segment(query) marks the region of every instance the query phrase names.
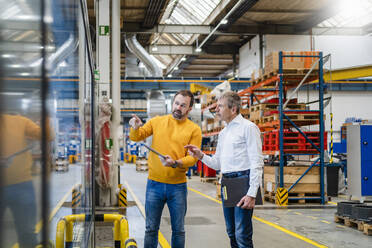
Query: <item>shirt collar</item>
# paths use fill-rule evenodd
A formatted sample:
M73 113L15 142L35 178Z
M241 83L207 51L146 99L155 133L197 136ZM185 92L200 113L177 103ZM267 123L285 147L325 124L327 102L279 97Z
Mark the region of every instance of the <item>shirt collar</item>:
M240 114L239 114L228 124L237 123L239 124L243 119L242 115Z

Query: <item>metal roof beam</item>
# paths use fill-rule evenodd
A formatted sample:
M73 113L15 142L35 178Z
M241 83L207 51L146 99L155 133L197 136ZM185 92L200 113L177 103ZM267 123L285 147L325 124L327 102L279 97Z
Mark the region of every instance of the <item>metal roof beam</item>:
M156 25L152 28L147 29L141 28L140 24L138 23L124 23L122 30L124 32L128 32L128 33L132 32L139 33L149 33L147 34L156 33L163 33L184 34L209 34L213 28L212 26L208 25L188 25L166 24L162 24Z
M212 54L234 54L238 52L239 48L231 44L227 44L225 45L211 45L205 48L206 49L202 52L195 52L195 46L189 45L151 45L146 48L149 53L153 55L191 55Z
M140 23L135 23L124 23L122 30L123 33L151 34L155 33L188 34L198 34L207 35L213 30L214 26L208 25L184 25L162 24L156 25L152 28L148 29L142 28ZM260 33L263 34L298 34L297 26L293 25L267 24L258 24L256 25L233 25L225 30L217 31L214 32L213 35L255 35Z

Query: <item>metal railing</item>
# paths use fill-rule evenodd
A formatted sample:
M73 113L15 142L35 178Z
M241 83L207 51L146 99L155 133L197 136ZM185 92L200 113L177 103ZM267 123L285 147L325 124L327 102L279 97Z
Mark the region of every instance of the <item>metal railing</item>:
M114 225L113 232L113 236L115 243L115 248L125 247L130 248L137 247L136 241L132 238L129 238L129 229L128 222L125 216L117 214L95 214L95 221L112 222ZM76 222L81 222L90 221L91 215L79 214L65 216L60 219L57 225L56 236L56 248L73 248L73 224Z

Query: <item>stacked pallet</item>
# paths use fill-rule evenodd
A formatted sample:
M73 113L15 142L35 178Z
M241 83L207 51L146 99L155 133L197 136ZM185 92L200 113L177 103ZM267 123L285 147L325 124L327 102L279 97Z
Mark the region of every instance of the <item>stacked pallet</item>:
M243 117L243 118L248 119L250 119L250 109L248 108L244 108L246 109L241 108L240 111L240 112Z
M305 70L310 69L313 64L313 63L317 61L317 57L283 57L282 65L282 69L285 70L294 70L301 71ZM277 52L272 52L265 57L265 74L272 72L277 72L279 69L279 53ZM282 55L301 55L314 56L319 55L319 52L311 51L305 51L293 52L287 51L282 53L284 54ZM318 64L313 68L317 70L319 68Z
M137 160L135 164L136 164L136 171L142 172L147 171L148 171L148 163L146 159L140 159L142 160Z
M279 101L277 98L273 98L266 102L261 104L253 105L250 108L250 120L256 124L260 124L268 122L275 120L278 120L279 116L278 111L279 105ZM297 103L297 99L291 99L286 108L292 110L306 110L306 104L302 103ZM287 114L292 116L294 115L288 112L287 113ZM313 114L309 114L313 117L315 115ZM306 114L303 115L309 116L307 112ZM296 114L297 116L301 116L297 113Z
M304 153L302 152L311 153L318 153L318 150L313 147L309 141L305 139L305 138L301 133L297 132L293 132L288 130L283 130L283 147L285 153ZM265 132L263 135L263 151L279 151L280 148L279 130L275 130L273 131ZM316 146L320 147L320 133L316 131L309 132L305 131L303 132ZM324 146L327 150L327 136L324 132Z
M305 197L309 198L314 197L320 197L320 167L314 166L289 192L288 194L291 201L296 201L299 203L306 203L307 200L301 199ZM264 165L264 195L266 200L270 201L275 202L275 195L276 189L279 184L279 166L270 166ZM283 168L284 182L284 188L288 189L289 187L299 179L308 168L308 166L286 166Z
M292 77L297 78L296 76L301 75L303 76L308 73L312 66L318 59L314 57L283 57L282 64L282 72L286 79L290 79ZM258 71L258 74L254 71L251 76L252 86L253 86L278 74L279 70L279 52L273 52L265 56L265 68ZM304 55L317 56L320 52L312 51L301 51L297 52L285 51L284 50L283 55ZM319 67L317 63L312 71L311 76L317 76Z

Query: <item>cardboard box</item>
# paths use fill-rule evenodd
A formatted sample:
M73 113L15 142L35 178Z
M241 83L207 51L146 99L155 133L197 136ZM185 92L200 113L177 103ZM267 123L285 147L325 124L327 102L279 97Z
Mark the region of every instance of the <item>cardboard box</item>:
M310 69L312 66L314 62L318 60L318 58L314 57L284 57L283 60L283 69ZM279 52L273 52L271 53L265 57L265 72L271 72L275 71L279 69ZM293 52L283 51L283 55L318 55L319 53L320 52L311 51L307 51ZM317 64L314 69L318 69L319 68L318 64Z

